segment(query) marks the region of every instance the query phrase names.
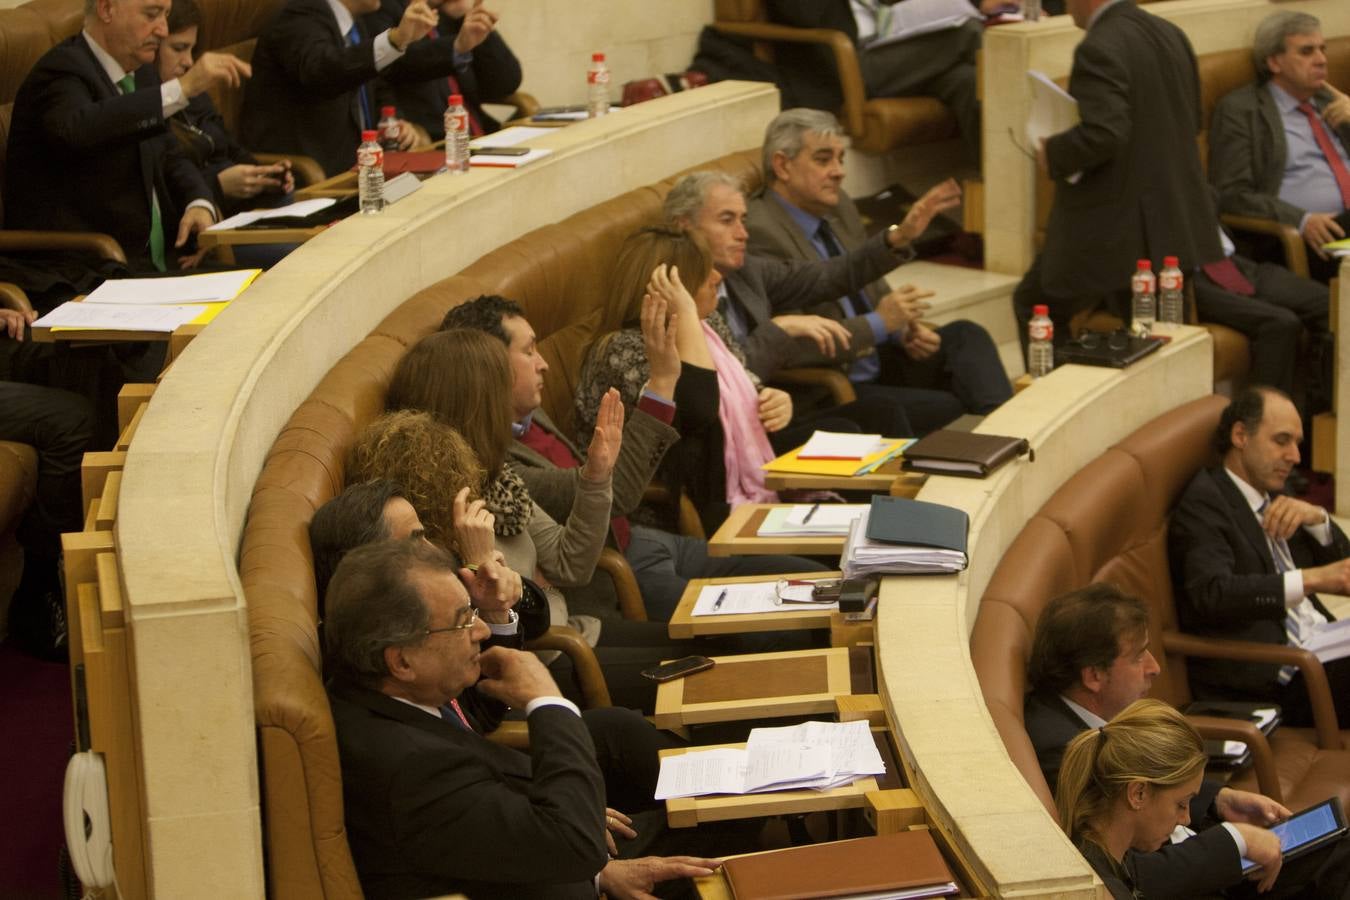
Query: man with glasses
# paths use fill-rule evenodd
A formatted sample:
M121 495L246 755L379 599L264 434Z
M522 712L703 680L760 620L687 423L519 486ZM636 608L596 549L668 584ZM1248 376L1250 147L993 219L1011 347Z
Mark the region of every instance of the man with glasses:
M660 881L709 874L719 863L690 856L611 861L607 855L604 787L592 742L575 706L565 700L542 664L530 654L499 647L479 650L489 631L472 608L451 556L428 542L415 539L366 545L347 553L334 574L327 593L326 643L329 690L341 760L348 837L363 889L369 897L413 897L461 893L477 898L594 898L599 890L613 896L640 896ZM529 755L490 742L475 732L455 709L457 695L476 682L478 690L526 713L531 733Z

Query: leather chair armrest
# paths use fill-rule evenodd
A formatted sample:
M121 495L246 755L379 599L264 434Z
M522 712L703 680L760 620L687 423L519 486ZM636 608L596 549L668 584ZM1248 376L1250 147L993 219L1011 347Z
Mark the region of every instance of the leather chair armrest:
M843 106L840 117L848 134L856 138L861 136L865 130L863 112L866 94L855 47L850 39L841 31L830 29L800 28L764 22L737 22L715 21L712 27L723 33L759 40L819 44L829 47L833 53L843 99Z
M633 571L623 555L611 547L606 547L602 551L596 565L597 569L608 574L614 585L621 613L626 620L635 621L648 621L645 605Z
M524 751L529 751L529 739L528 724L524 721L508 720L500 723L497 729L486 735L488 739L500 745Z
M1164 632L1162 637L1163 647L1167 653L1191 657L1226 659L1234 661L1296 666L1302 674L1309 697L1319 748L1327 750L1342 750L1343 745L1336 713L1324 667L1313 653L1302 648L1253 642L1217 639L1175 632Z
M688 496L682 492L675 507L678 533L683 536L706 540L706 534L697 510ZM643 503L668 507L675 503L668 488L659 482L651 482L644 492Z
M1208 716L1186 716L1205 739L1241 741L1247 745L1252 755L1252 761L1261 793L1279 803L1284 803L1273 751L1266 736L1250 721Z
M770 380L777 384L824 387L830 392L833 402L838 405L854 402L857 398L853 385L843 373L836 369L821 367L803 367L779 370Z
M527 118L533 116L541 107L539 101L529 92L518 91L496 102L514 107L515 113L511 118Z
M275 163L285 159L290 161L297 188L309 186L324 180L325 176L321 166L311 157L293 154L267 153L258 152L253 154L260 164L266 165Z
M546 633L526 644L530 651L551 650L566 654L572 663L586 708L609 707L612 703L603 672L593 650L578 631L568 626L551 626Z
M125 254L116 240L107 234L91 232L0 230L0 253L13 252L28 252L50 250L66 250L91 254L97 257L122 263L126 262Z
M8 282L0 282L0 307L25 313L33 311L31 304L25 292L15 284Z
M1286 267L1300 277L1309 277L1306 243L1297 229L1272 219L1228 214L1224 214L1219 217L1223 224L1234 230L1244 231L1272 236L1278 239L1282 245Z

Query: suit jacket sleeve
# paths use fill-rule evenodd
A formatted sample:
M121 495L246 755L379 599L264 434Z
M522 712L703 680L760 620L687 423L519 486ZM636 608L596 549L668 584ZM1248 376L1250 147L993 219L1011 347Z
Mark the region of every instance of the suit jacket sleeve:
M63 59L61 64L34 72L46 82L38 91L43 100L44 108L41 119L44 138L64 151L82 153L94 150L107 143L162 134L165 126L160 91L147 89L105 98L94 94L87 79L90 73L76 69L73 59ZM89 66L98 67L90 53Z
M499 101L519 90L522 79L522 70L518 59L498 31L493 31L472 53L473 58L469 68L455 72L465 97L472 97L477 103Z
M1209 177L1218 193L1218 207L1221 212L1275 220L1297 228L1306 210L1286 202L1267 190L1270 185L1259 169L1257 157L1259 142L1271 136L1256 91L1265 88L1252 88L1235 91L1221 99L1215 107L1209 131Z
M1179 843L1169 843L1153 853L1126 852L1125 865L1139 891L1151 900L1180 900L1213 894L1219 889L1237 885L1242 880L1240 858L1236 844L1226 828L1212 826Z
M376 76L373 43L367 36L360 45L348 46L337 32L337 26L329 10L321 5L289 3L259 39L272 45L277 62L300 88L317 99L335 98L356 89Z
M538 567L551 582L560 587L582 586L590 582L609 530L609 514L612 503L609 480L600 485L580 479L573 504L565 525L560 525L535 503L527 528L536 550Z
M604 787L589 734L580 717L562 707L544 706L529 716L532 776L524 793L504 788L496 771L474 756L457 752L418 753L397 769L389 792L392 800L404 805L404 815L398 818L398 844L407 862L419 871L441 875L447 879L499 881L506 870L523 882L556 883L588 881L606 864ZM490 839L491 852L474 852L473 846L485 849ZM446 843L458 844L457 852Z
M1091 36L1079 44L1075 52L1069 91L1078 102L1081 120L1078 125L1048 139L1046 148L1050 178L1061 181L1076 172L1091 170L1113 159L1128 143L1134 119L1130 103L1129 73L1121 56L1104 40L1092 40Z

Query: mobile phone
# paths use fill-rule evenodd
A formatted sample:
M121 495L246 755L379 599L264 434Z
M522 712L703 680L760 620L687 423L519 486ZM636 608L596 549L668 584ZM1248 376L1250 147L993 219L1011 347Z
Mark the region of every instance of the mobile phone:
M484 146L470 149L471 155L489 155L515 157L527 155L530 151L529 148L508 146L509 147L497 147Z
M1269 829L1280 839L1283 857L1286 861L1301 856L1329 842L1340 839L1347 831L1347 823L1338 797L1334 797L1315 806L1297 813L1289 819ZM1243 873L1247 874L1258 868L1257 864L1244 857L1241 861Z
M714 664L714 660L705 656L697 655L692 655L641 671L642 676L661 683L670 681L712 668Z

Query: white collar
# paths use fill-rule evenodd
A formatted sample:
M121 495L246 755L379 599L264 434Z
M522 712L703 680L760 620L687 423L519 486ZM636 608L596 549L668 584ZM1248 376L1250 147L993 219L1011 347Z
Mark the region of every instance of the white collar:
M418 703L405 698L392 695L386 695L398 701L423 711L439 719L443 718L440 712L437 708Z
M98 42L87 29L82 31L82 35L99 63L114 85L120 87L120 81L128 74L112 56Z
M1089 728L1099 728L1107 724L1105 719L1088 710L1061 693L1060 697L1064 702Z
M1231 470L1225 467L1224 471L1237 487L1254 513L1259 512L1261 506L1269 500L1268 495L1258 491L1251 485Z
M347 36L354 24L354 18L350 10L338 0L327 0L328 5L334 16L337 22L340 33L345 42Z

